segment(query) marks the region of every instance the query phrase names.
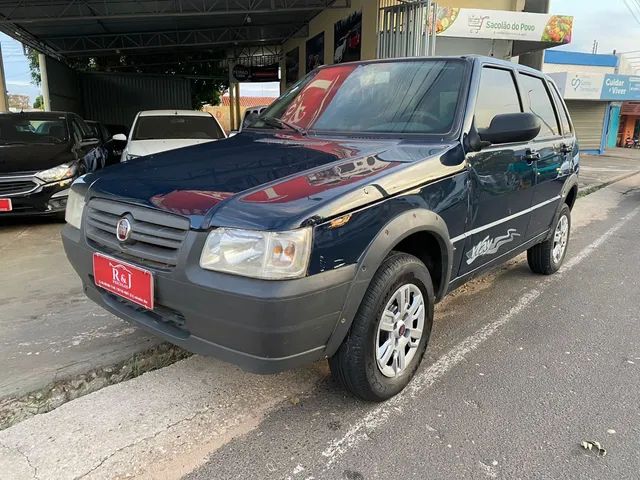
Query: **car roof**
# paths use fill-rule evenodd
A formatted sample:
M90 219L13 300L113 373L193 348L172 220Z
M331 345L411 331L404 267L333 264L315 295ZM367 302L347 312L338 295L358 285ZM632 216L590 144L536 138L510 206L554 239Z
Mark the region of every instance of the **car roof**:
M41 118L47 118L49 117L53 119L57 119L62 116L66 116L70 114L67 112L59 112L55 111L51 112L39 111L24 111L22 112L0 112L0 116L22 116L24 117L37 116Z
M350 62L339 64L340 66L349 65L362 65L380 63L415 61L430 61L461 60L469 62L476 62L484 64L491 64L517 70L550 79L550 77L539 70L530 67L494 57L472 54L467 55L453 56L408 57L378 59ZM329 68L337 64L331 64L318 67L320 69Z
M204 117L206 116L211 117L211 114L207 112L191 110L175 110L156 110L142 111L137 114L141 117L152 116L172 116L176 115L181 116L200 116Z

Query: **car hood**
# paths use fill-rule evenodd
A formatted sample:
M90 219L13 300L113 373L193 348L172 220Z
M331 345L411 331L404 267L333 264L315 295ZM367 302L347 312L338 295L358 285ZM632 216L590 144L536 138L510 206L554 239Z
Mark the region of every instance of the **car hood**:
M127 150L128 154L140 156L150 155L162 152L200 144L215 141L211 139L158 139L156 140L132 140L127 146Z
M415 143L382 139L332 139L283 134L272 135L245 132L229 139L133 160L85 177L84 181L90 185L89 195L123 200L188 217L193 229L204 229L215 226L271 230L293 229L312 222L317 222L414 187L419 177L421 183L453 173L463 168L460 160L450 162L445 153L454 149L455 145Z
M70 150L70 146L66 144L41 144L27 145L23 144L15 145L0 145L0 174L29 173L37 172L51 168L72 160L74 158Z

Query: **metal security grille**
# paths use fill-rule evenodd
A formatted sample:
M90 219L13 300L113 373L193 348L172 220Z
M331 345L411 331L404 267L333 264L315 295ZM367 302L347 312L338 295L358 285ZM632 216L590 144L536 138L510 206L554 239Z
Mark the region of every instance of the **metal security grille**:
M97 249L105 253L136 263L153 267L166 269L174 267L177 263L178 253L189 229L189 222L186 218L124 203L100 199L94 199L89 202L85 225L85 234L90 244ZM132 233L130 240L124 243L119 241L116 236L116 225L119 219L126 215L130 220Z
M566 104L572 119L578 142L581 150L600 150L602 141L605 120L608 102L567 100Z
M425 56L429 54L429 48L432 41L427 30L428 20L430 14L432 1L419 0L413 1L379 0L379 18L378 49L377 54L378 58L387 58L417 56Z

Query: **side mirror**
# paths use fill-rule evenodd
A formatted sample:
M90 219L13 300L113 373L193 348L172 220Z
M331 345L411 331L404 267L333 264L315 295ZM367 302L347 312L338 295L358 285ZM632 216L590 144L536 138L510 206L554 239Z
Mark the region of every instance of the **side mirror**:
M125 134L119 133L112 136L112 140L118 142L127 142L127 137Z
M92 147L96 146L100 144L100 140L98 138L92 137L86 137L81 140L79 144L80 147Z
M531 113L512 113L496 115L492 120L489 127L485 129L477 129L481 140L493 144L513 143L530 141L536 137L540 131L541 127L540 119Z

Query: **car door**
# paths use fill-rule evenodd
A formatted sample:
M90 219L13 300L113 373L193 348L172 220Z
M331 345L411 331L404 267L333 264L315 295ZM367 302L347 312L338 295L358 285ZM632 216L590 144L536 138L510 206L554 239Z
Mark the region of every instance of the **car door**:
M77 115L71 115L71 123L73 135L75 141L74 148L77 158L81 161L84 167L87 172L94 171L104 165L104 158L99 148L99 140L95 138L89 126Z
M526 241L529 218L527 214L532 202L535 179L533 163L529 157L529 142L519 142L507 144L492 145L470 154L467 159L470 184L470 214L463 243L460 238L454 239L456 248L465 248L458 276L464 276L499 258ZM493 117L499 114L522 112L522 103L516 86L514 70L485 65L482 69L473 122L479 130L488 128Z
M541 126L540 134L530 143L531 154L537 157L534 164L536 178L530 219L529 230L531 236L537 236L547 231L554 217L560 197L561 192L568 170L562 167L566 157L566 147L550 86L544 77L523 72L519 72L517 76L525 111L533 114L540 120Z

